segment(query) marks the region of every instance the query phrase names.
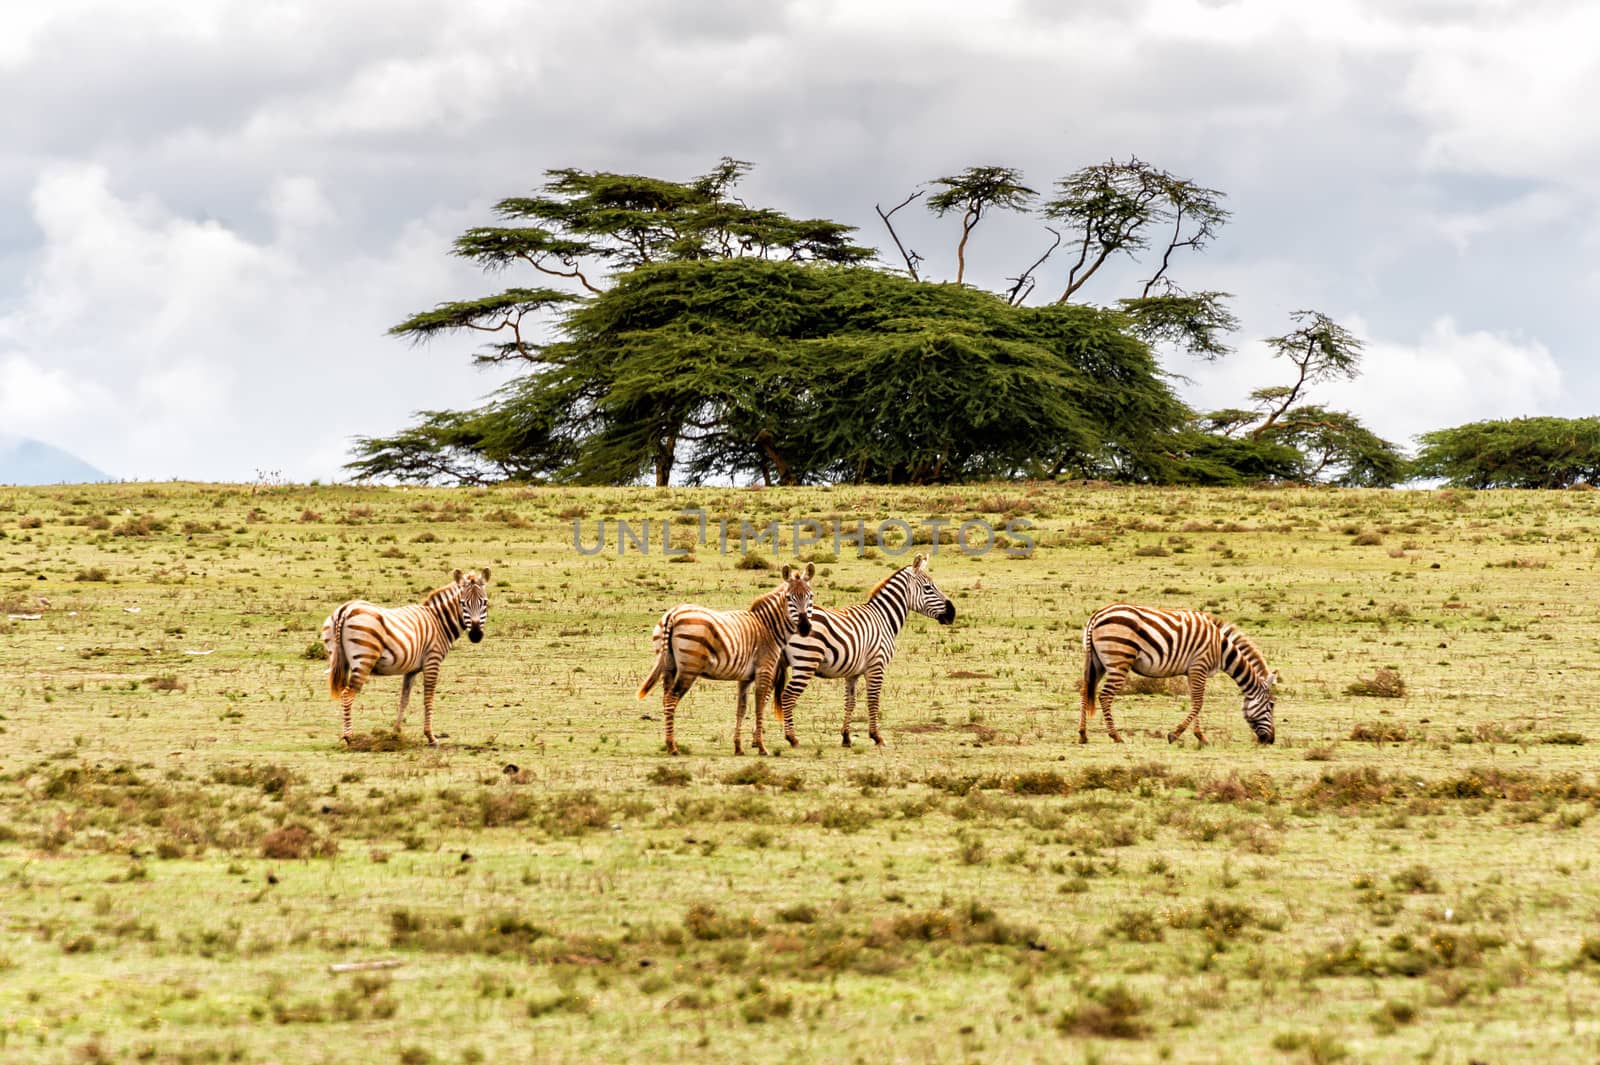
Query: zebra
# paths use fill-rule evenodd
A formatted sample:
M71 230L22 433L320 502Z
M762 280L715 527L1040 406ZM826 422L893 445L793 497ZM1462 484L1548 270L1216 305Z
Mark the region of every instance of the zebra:
M870 737L879 748L885 745L879 730L879 703L885 672L894 655L896 639L910 612L917 612L948 626L955 620L956 608L929 576L926 555L918 554L910 564L881 581L865 602L839 610L815 609L812 615L812 634L791 636L775 685L778 706L787 738L794 744L793 710L813 676L845 679L845 709L841 745L851 747L850 729L858 681L865 675Z
M651 638L657 655L652 669L637 691L642 700L658 680L662 680L665 745L669 754L679 754L674 732L674 713L679 702L698 678L739 681L734 743L734 754L743 754L741 739L748 689L755 684L754 747L763 755L768 753L763 741L762 712L787 640L792 633L810 634L814 564L808 564L802 573L797 567L783 566L781 585L754 601L747 610L720 611L685 603L667 610L655 626Z
M1087 743L1087 719L1095 712L1096 690L1108 733L1115 742L1122 743L1111 716L1112 701L1131 671L1147 677L1188 676L1191 712L1166 736L1169 742L1175 742L1190 725L1199 744L1206 742L1198 722L1208 677L1219 668L1237 683L1244 697L1243 714L1259 742L1271 745L1275 739L1273 687L1278 679L1276 671L1269 671L1259 650L1234 626L1202 612L1183 609L1172 610L1113 603L1095 612L1082 631L1085 654L1078 742Z
M360 599L343 603L323 622L323 642L329 653L330 696L341 703L342 719L341 741L351 743L351 705L369 677L404 674L395 728L401 730L413 683L420 672L424 686L424 736L429 746L437 746L430 722L440 666L456 638L464 631L473 644L482 641L488 608L487 587L490 571L486 566L477 574L454 570L454 581L430 593L422 603L387 609Z

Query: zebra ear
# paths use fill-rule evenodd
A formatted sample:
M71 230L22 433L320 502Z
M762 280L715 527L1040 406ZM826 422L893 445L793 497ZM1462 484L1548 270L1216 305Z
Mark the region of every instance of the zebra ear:
M480 572L482 583L486 586L488 582L490 574L490 569L484 566Z
M454 571L454 579L455 583L461 583L463 575L463 571L459 568Z
M914 557L912 566L913 570L922 571L926 569L928 558L926 554L920 553Z
M785 564L782 568L782 576L784 580L788 580L790 577L792 568L790 564Z
M805 576L808 582L812 579L815 573L815 563L808 562L805 572Z
M1269 689L1275 686L1279 679L1279 673L1275 670L1270 670L1266 680L1266 685Z

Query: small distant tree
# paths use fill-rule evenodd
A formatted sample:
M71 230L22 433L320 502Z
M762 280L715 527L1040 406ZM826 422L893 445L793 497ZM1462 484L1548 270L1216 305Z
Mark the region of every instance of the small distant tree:
M1286 334L1266 340L1275 355L1288 361L1295 377L1290 384L1261 387L1250 393L1256 409L1227 408L1197 417L1196 430L1228 439L1240 439L1292 449L1300 458L1293 475L1281 471L1273 476L1353 486L1393 486L1411 475L1408 460L1397 446L1369 431L1354 414L1303 402L1313 385L1332 379L1352 379L1359 375L1362 341L1320 311L1300 310L1290 315L1297 328ZM1223 457L1232 452L1224 447L1215 453ZM1259 468L1265 461L1259 458L1250 461Z
M1315 405L1304 405L1286 411L1268 432L1253 438L1265 442L1274 442L1292 447L1304 457L1303 479L1350 487L1389 487L1410 477L1410 464L1397 446L1371 432L1352 414Z
M1299 327L1284 335L1265 340L1275 356L1287 360L1294 369L1295 379L1289 385L1258 388L1250 396L1266 414L1261 422L1250 429L1249 434L1255 440L1267 435L1285 414L1302 399L1307 389L1318 383L1341 378L1352 379L1358 376L1363 342L1326 315L1314 310L1297 310L1289 316Z
M956 251L957 265L956 284L964 282L966 248L972 232L986 212L998 209L1019 211L1026 208L1037 194L1035 190L1022 184L1019 170L998 166L979 166L969 168L956 175L937 178L929 184L937 190L927 199L927 206L936 215L941 217L953 210L960 210L962 231Z
M1419 437L1421 447L1414 466L1416 477L1444 479L1451 486L1480 489L1497 488L1565 488L1579 483L1600 484L1600 418L1531 417L1506 420L1482 421L1425 433Z

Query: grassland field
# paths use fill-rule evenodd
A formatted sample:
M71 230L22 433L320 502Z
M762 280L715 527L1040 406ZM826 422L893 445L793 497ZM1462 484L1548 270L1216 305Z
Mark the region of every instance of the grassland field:
M0 490L0 1062L1147 1062L1566 1062L1600 1058L1600 613L1600 493L1147 489L1022 484L918 489L455 489L130 484ZM733 685L701 682L679 708L679 759L663 753L659 695L636 702L655 618L681 600L739 608L774 583L673 515L686 506L748 522L948 518L1031 522L1032 557L968 556L942 543L930 571L959 609L951 628L912 616L885 686L885 747L839 745L842 683L817 680L799 705L797 749L767 722L772 758L732 755ZM1280 672L1276 747L1253 743L1231 681L1213 678L1204 719L1210 746L1164 741L1188 704L1167 687L1118 698L1119 747L1092 718L1088 746L1075 743L1082 622L1116 599L1207 609L1240 625ZM442 668L433 749L422 745L420 688L397 737L398 678L377 678L356 701L357 744L341 747L317 627L346 598L413 603L461 566L492 566L488 638L458 644ZM813 547L820 606L852 604L910 556L892 539L866 552ZM573 521L592 546L597 522L649 517L694 551L677 562L652 553L574 550Z

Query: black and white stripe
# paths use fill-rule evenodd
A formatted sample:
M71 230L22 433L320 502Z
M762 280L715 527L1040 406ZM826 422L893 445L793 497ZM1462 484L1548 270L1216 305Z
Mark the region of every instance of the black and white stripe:
M488 610L487 587L489 568L477 573L454 572L454 582L432 592L422 603L387 609L360 599L343 603L323 624L322 639L329 653L330 696L341 703L342 723L341 739L348 744L351 736L351 705L370 675L404 675L395 727L400 730L414 680L421 673L424 685L424 736L430 746L436 744L431 725L434 694L440 667L456 638L464 631L473 644L482 640Z
M1254 645L1234 626L1202 612L1182 609L1170 610L1117 603L1101 608L1087 622L1082 635L1085 655L1079 729L1080 743L1087 743L1087 720L1095 711L1097 701L1112 740L1122 742L1112 719L1112 700L1125 683L1130 672L1150 677L1187 676L1191 703L1191 711L1166 737L1172 743L1191 725L1198 743L1206 742L1198 722L1208 677L1219 668L1237 683L1244 697L1243 715L1260 742L1271 744L1275 738L1273 686L1277 678Z
M747 610L722 611L685 603L668 610L655 625L651 638L657 655L652 669L637 691L642 700L659 679L663 684L663 713L666 750L673 755L680 753L675 738L675 713L679 702L699 677L739 682L734 742L734 753L742 755L742 729L750 686L755 685L754 747L766 755L761 716L783 655L784 645L792 633L809 633L814 565L808 564L803 572L785 564L780 586L754 601Z
M910 612L920 613L947 625L955 619L955 607L928 575L926 555L918 554L910 566L902 568L878 584L866 602L839 610L813 609L811 635L791 637L776 686L779 694L777 706L787 735L794 743L793 712L797 701L813 677L845 678L845 713L842 731L843 746L851 746L850 728L858 680L866 678L870 738L880 747L880 698L886 670L895 653L896 639Z

